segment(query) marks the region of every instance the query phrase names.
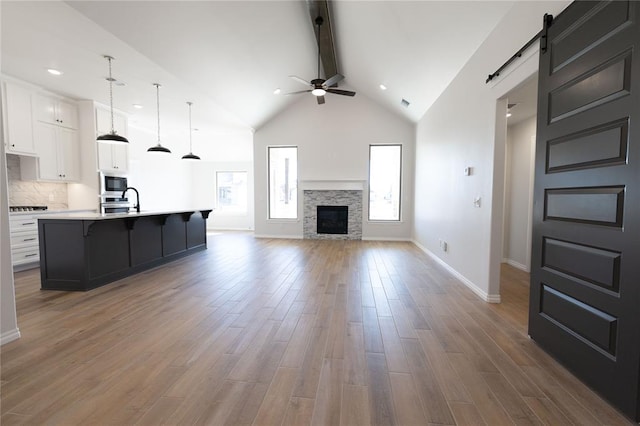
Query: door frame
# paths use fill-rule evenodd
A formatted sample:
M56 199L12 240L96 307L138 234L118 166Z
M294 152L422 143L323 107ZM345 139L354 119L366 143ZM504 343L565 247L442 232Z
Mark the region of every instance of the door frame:
M495 294L500 295L500 269L503 258L504 216L505 197L506 149L507 126L506 115L508 101L506 97L508 93L531 77L537 74L539 66L539 43L535 43L523 53L521 58L498 77L490 82L490 91L496 103L493 151L493 171L491 205L491 221L489 270L489 294ZM531 269L530 261L531 247L528 247L529 263ZM532 244L529 235L528 245Z

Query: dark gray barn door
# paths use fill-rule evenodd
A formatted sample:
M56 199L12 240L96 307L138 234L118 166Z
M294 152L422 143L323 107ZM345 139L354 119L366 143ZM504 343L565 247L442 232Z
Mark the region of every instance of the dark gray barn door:
M640 172L640 1L589 2L576 1L560 14L549 29L547 51L540 54L538 115L529 334L539 344L628 416L640 421Z

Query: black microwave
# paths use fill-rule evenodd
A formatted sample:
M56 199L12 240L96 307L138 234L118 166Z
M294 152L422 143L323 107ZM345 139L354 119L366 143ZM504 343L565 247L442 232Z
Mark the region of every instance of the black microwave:
M121 194L128 186L128 181L126 176L100 173L101 193L102 195L115 194Z

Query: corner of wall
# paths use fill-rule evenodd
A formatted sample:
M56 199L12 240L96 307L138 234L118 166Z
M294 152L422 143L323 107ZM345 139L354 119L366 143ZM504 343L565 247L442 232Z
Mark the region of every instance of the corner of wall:
M452 275L460 281L484 301L490 303L501 303L501 298L500 294L491 294L484 291L480 287L464 276L432 252L413 239L411 242L433 260L448 271Z

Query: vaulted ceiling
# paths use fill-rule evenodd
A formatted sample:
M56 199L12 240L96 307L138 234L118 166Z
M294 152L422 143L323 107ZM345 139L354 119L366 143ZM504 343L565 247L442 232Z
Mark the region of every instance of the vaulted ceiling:
M317 45L307 3L300 1L77 1L59 2L1 1L0 6L2 25L2 72L78 99L94 99L108 104L108 92L105 80L108 65L101 55L114 55L114 77L125 85L114 88L114 106L131 114L133 123L154 129L156 116L154 83L162 83L161 96L162 117L169 131L181 132L186 127L187 101L193 101L194 126L220 133L256 129L295 102L316 102L310 94L290 96L274 95L276 87L284 93L305 89L288 75L296 75L308 80L317 77ZM512 5L511 1L334 1L330 3L338 71L346 77L339 88L353 90L413 122L417 122L455 76ZM60 68L65 73L57 78L46 73L49 67ZM331 108L331 95L326 95L327 103L317 108ZM411 103L407 108L401 105L402 98ZM140 111L132 107L133 103L144 105Z

